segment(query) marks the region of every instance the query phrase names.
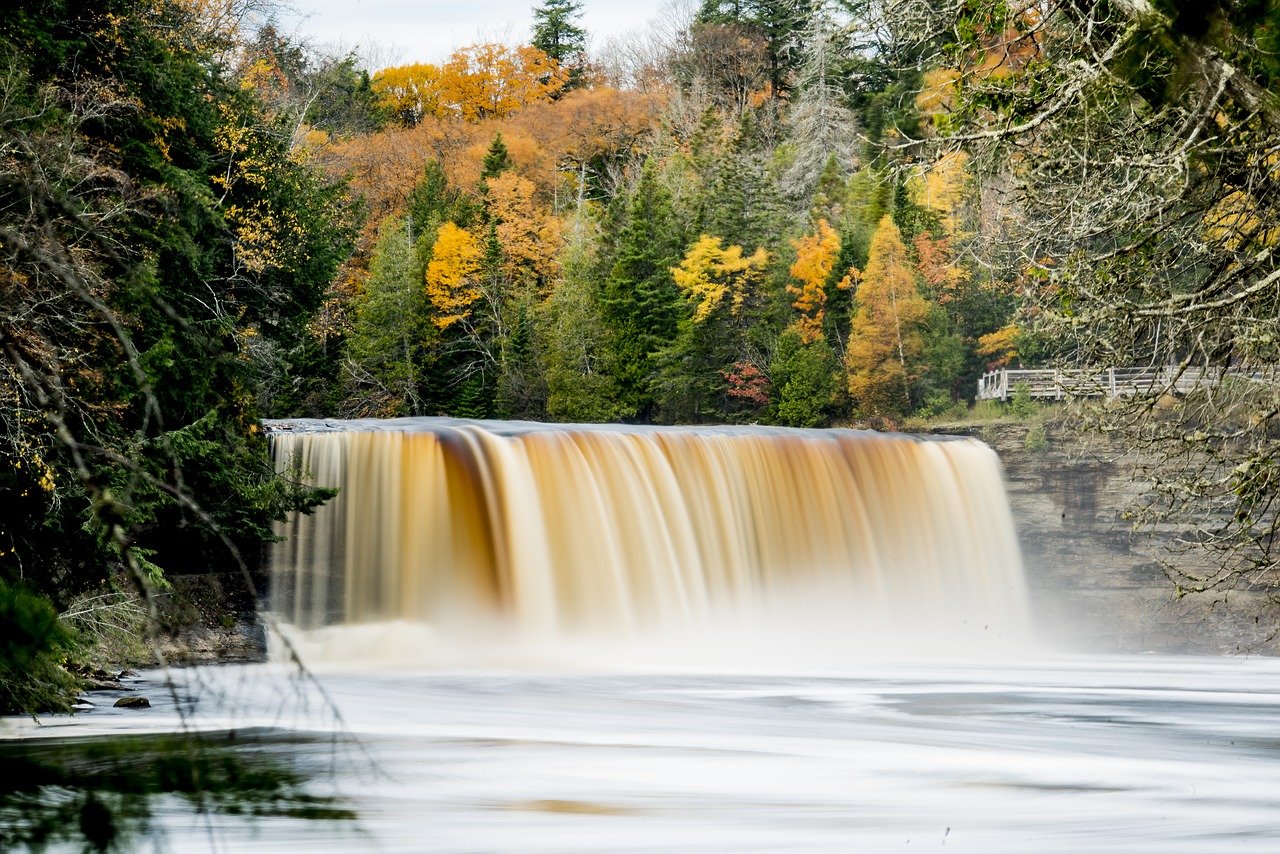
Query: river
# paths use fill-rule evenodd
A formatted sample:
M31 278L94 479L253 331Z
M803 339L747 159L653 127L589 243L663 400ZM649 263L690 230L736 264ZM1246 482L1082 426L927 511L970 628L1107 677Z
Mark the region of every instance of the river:
M333 795L358 816L349 822L200 814L176 800L156 809L156 822L170 850L459 852L826 851L930 850L1012 852L1280 850L1280 660L1253 658L1037 656L1025 661L943 661L853 665L840 672L788 675L773 673L455 673L409 669L323 668L312 682L277 664L172 671L173 694L160 690L163 673L144 674L153 709L140 712L103 708L36 727L15 719L5 721L5 734L41 737L172 729L181 723L174 700L188 700L187 723L211 731L236 730L246 750L273 754L306 771L311 792Z

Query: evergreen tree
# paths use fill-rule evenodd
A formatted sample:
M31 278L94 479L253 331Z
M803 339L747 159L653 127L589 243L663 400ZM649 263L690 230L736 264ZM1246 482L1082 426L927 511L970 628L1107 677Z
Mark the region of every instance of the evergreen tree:
M622 416L647 420L652 417L654 401L650 385L655 366L654 353L674 338L682 311L681 301L671 271L680 258L683 241L680 234L670 194L657 178L656 165L647 162L632 194L625 223L619 236L616 261L606 283L601 301L604 318L613 330L616 359L613 369L618 388L619 411Z
M289 149L294 126L227 75L228 38L198 15L199 3L106 0L94 3L17 0L0 15L0 136L0 452L0 581L20 578L66 605L69 599L113 577L148 590L164 571L229 570L253 561L271 535L271 520L322 501L326 492L301 489L273 476L257 419L262 405L293 409L300 365L316 353L308 327L352 241L351 211L343 193ZM0 611L11 596L0 590Z
M534 9L534 26L532 44L569 71L569 80L561 93L580 87L584 82L584 62L587 32L576 22L580 20L582 5L578 0L545 0L541 6Z
M512 316L509 333L502 345L500 356L500 369L496 382L496 412L501 418L527 420L543 420L546 415L547 383L541 367L543 361L537 349L535 338L535 322L532 308L527 300L520 299L509 309Z
M347 337L345 372L351 394L344 408L346 414L357 417L383 417L426 415L423 393L431 367L428 357L428 349L434 336L422 279L422 267L416 258L413 220L407 216L404 221L388 224L378 245L365 291L356 302L353 326ZM417 243L433 233L420 229Z
M368 71L357 66L357 59L353 53L338 59L328 59L308 71L305 78L309 106L304 117L309 124L332 133L345 135L374 133L383 128L389 120L387 112L380 104L378 94L374 91Z
M494 136L482 162L481 178L482 182L497 177L513 167L507 147L500 131L497 131Z
M660 367L656 390L664 420L679 423L694 423L706 420L725 420L744 411L752 413L768 404L767 385L752 346L752 333L760 327L768 253L762 248L748 255L740 245L724 246L720 238L703 235L690 249L672 274L689 309L680 321L677 337L663 350L658 361Z
M786 211L770 173L768 152L761 149L755 121L749 112L742 117L731 145L715 162L702 222L705 232L724 239L727 243L752 249L760 247L772 248L783 241L783 235L786 230Z
M614 365L613 341L602 315L600 287L601 273L600 255L601 229L589 207L583 207L575 214L568 230L568 241L563 257L563 274L542 310L545 373L548 389L547 414L555 420L582 422L612 421L619 416Z
M774 391L771 400L771 416L776 423L796 427L819 427L825 423L836 391L835 361L831 351L824 340L805 342L799 329L790 328L781 335L769 368Z
M771 96L777 99L784 97L790 88L790 81L798 60L802 32L809 22L813 9L812 0L703 0L696 18L700 24L744 26L758 33L765 43Z

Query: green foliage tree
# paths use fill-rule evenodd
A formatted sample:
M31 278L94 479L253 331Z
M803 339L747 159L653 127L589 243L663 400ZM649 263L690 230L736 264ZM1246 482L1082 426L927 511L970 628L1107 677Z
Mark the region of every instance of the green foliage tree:
M812 428L822 426L827 422L837 389L834 357L828 345L822 339L805 343L798 329L788 329L781 334L770 367L770 373L774 390L771 401L771 413L773 422L787 426Z
M413 416L426 414L427 387L431 374L430 349L436 333L430 321L425 291L422 285L423 273L417 250L422 241L434 235L434 230L424 230L415 238L412 219L406 217L403 221L388 223L379 242L365 289L356 302L352 327L346 338L345 372L352 391L344 408L346 413L357 417L380 416Z
M542 311L546 383L548 387L547 414L555 420L575 422L607 422L620 417L612 337L603 317L599 283L603 277L600 258L602 237L600 223L588 206L577 211L568 229L568 243L563 254L562 275Z
M224 74L229 39L187 3L116 0L90 4L18 2L0 20L0 127L0 358L0 501L5 507L0 579L17 580L60 603L116 574L147 588L158 566L168 571L233 568L253 562L275 519L292 509L312 507L330 493L299 489L274 477L256 418L265 365L285 363L307 335L306 325L352 241L345 193L289 150L292 127Z
M664 420L682 423L726 419L741 412L754 413L768 406L767 382L756 361L763 361L752 348L751 331L757 326L763 303L768 253L760 248L748 256L740 245L724 246L720 238L703 235L689 250L672 274L688 308L675 339L662 351L659 360L660 369L655 385Z
M782 236L786 230L786 207L782 202L777 185L770 173L770 152L763 148L752 114L746 112L741 120L731 143L713 163L701 220L703 230L732 244L750 248L765 247L771 250L784 243Z
M501 131L496 132L482 161L481 177L482 181L494 178L511 169L513 165L510 158L509 151L502 136Z
M327 58L308 71L305 80L309 96L305 119L307 123L331 133L349 135L374 133L386 126L390 118L373 88L368 70L359 67L357 58L351 53L339 58Z
M703 24L744 26L759 33L766 47L767 77L771 94L774 99L781 99L789 92L791 79L799 57L802 32L809 23L815 4L809 0L702 0L696 19Z

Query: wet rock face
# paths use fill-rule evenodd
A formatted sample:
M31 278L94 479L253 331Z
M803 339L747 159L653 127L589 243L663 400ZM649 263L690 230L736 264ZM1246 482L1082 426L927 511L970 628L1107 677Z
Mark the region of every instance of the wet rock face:
M252 662L266 660L266 635L255 610L255 593L239 574L176 575L171 578L171 591L160 597L161 627L158 640L160 652L167 663L181 665L223 662Z
M1269 617L1263 596L1234 591L1224 603L1205 595L1177 598L1160 560L1209 567L1209 554L1172 554L1167 548L1175 533L1172 528L1135 532L1123 513L1144 497L1148 486L1138 477L1139 457L1116 441L1075 435L1061 427L1048 426L1043 441L1027 441L1028 425L1012 424L946 430L983 439L997 451L1004 463L1007 488L1024 558L1035 620L1049 640L1092 651L1280 654L1280 641L1266 638L1276 624Z

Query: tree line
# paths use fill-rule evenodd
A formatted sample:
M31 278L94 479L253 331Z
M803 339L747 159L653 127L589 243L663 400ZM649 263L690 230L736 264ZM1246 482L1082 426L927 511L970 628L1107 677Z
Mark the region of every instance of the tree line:
M332 359L322 393L302 403L308 415L420 415L656 423L741 422L813 427L839 423L900 424L907 415L943 412L963 403L984 367L1014 358L1007 328L1015 308L1016 277L971 262L970 245L982 239L976 189L960 157L917 164L891 150L929 119L930 106L916 98L921 73L858 41L857 21L844 3L709 3L646 55L640 68L624 45L587 58L576 3L554 0L536 8L532 43L514 48L493 44L464 47L439 65L418 63L378 70L370 79L367 112L383 115L382 129L371 133L316 130L316 161L343 178L368 212L360 242L329 297L322 334Z

